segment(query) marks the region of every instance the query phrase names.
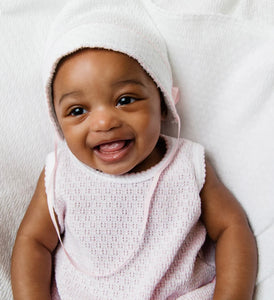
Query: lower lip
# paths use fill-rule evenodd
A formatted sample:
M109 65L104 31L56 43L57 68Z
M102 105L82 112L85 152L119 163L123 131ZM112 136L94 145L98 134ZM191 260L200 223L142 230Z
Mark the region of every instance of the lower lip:
M94 149L94 152L97 157L101 160L107 163L113 163L118 162L124 158L130 151L133 146L133 142L132 140L128 142L127 143L121 150L110 152L102 152L97 149Z

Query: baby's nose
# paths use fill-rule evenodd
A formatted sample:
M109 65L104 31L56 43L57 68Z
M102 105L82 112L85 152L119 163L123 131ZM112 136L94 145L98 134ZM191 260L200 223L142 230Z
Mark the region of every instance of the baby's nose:
M121 126L121 119L119 118L118 111L114 111L117 109L113 108L110 108L100 107L95 110L94 110L90 116L90 129L93 131L108 131Z

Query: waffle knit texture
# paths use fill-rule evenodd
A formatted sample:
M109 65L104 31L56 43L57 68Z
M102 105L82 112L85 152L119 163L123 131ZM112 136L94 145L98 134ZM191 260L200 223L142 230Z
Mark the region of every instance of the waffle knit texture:
M204 147L190 141L181 139L176 155L162 173L150 204L148 219L144 237L139 240L144 219L145 196L154 176L168 159L177 142L174 138L164 136L167 146L167 152L161 162L150 169L142 172L117 176L101 173L83 164L70 152L65 143L58 151L58 168L56 174L55 199L53 204L63 236L64 246L77 265L73 266L61 247L57 250L55 258L55 282L61 299L175 299L212 299L214 285L215 267L206 260L201 249L205 241L206 231L200 220L201 208L199 193L205 179ZM50 154L47 159L45 184L48 193L54 162L54 155ZM122 269L117 269L136 247L134 255ZM111 276L103 276L110 271L115 271ZM47 194L49 205L51 195ZM93 276L87 273L99 274Z
M164 96L168 109L168 113L164 127L172 127L171 121L179 122L179 118L176 111L172 89L173 85L172 74L165 42L151 18L142 1L124 0L115 0L111 1L97 0L73 0L69 2L58 16L52 26L48 39L45 55L43 72L44 84L46 88L46 96L51 119L60 137L63 136L57 121L54 110L52 96L52 82L58 62L63 58L83 48L101 48L120 52L128 55L136 60L150 76L161 90Z

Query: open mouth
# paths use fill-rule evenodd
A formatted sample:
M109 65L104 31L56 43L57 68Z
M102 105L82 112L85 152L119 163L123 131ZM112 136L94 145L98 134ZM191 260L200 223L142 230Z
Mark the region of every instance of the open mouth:
M106 162L115 162L122 159L126 155L127 155L133 144L133 140L118 140L112 142L100 144L93 148L94 152L95 153L97 157Z

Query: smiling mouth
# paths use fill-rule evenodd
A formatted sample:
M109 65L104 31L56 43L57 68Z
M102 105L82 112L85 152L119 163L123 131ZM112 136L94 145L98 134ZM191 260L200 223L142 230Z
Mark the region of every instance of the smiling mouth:
M107 143L103 143L94 147L93 149L96 156L101 160L105 162L112 163L117 162L125 157L129 152L133 144L133 140L119 140Z

